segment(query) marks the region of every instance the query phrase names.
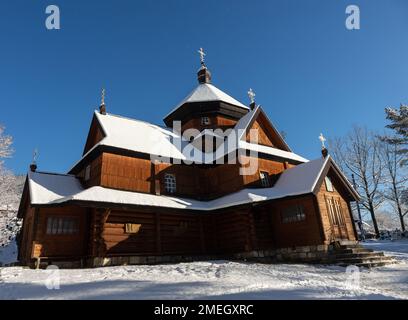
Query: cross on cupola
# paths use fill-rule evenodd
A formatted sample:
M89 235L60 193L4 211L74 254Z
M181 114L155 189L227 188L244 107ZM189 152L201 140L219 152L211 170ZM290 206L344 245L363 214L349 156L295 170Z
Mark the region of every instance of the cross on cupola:
M200 48L198 51L198 52L200 55L200 61L201 65L205 66L203 65L205 65L204 60L205 55L206 55L203 49L204 48Z
M256 103L255 102L255 98L256 94L255 93L252 89L251 87L247 93L250 100L250 104L251 110L255 108Z
M38 149L34 149L33 153L32 162L30 165L30 170L33 172L35 172L37 168L38 151Z
M197 52L199 53L200 57L200 62L201 66L197 74L199 83L202 84L207 83L211 83L211 74L205 65L204 58L206 55L206 54L203 49L204 48L200 48Z
M327 157L328 153L328 151L325 145L325 143L327 140L323 135L321 132L318 138L320 141L322 145L322 151L321 151L324 158Z
M106 110L105 99L105 95L106 93L105 88L102 88L101 95L101 103L99 108L100 112L100 114L106 115Z

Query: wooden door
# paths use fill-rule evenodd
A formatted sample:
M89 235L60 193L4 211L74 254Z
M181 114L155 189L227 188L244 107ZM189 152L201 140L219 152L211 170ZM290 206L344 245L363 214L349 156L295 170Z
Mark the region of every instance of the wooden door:
M348 235L343 211L341 206L340 197L326 197L326 202L328 214L334 239L348 239Z

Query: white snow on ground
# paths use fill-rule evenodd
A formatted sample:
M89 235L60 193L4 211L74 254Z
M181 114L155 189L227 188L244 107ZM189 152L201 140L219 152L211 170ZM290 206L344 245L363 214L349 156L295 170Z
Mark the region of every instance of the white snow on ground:
M8 245L0 247L0 266L16 262L17 260L18 249L15 240L11 241ZM1 282L1 277L0 280Z
M373 269L362 269L360 273L360 283L351 281L357 279L355 274L347 273L345 268L334 266L326 266L291 264L272 264L242 263L226 261L213 261L147 266L128 266L75 270L59 270L60 290L48 290L45 285L47 277L52 276L49 270L33 270L16 267L0 268L0 299L398 299L408 299L408 241L389 242L370 242L366 246L379 250L383 250L397 257L400 263Z

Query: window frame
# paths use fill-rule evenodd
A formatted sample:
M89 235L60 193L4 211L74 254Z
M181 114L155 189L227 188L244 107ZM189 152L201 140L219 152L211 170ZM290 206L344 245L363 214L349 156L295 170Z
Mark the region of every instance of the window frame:
M262 187L267 188L271 186L269 175L269 172L261 170L260 169L259 174L261 185ZM266 176L263 176L264 175Z
M45 236L77 236L80 232L80 222L78 217L70 216L65 216L51 215L47 216L45 226Z
M175 174L165 173L164 176L164 190L169 194L173 194L177 192L177 181L176 176ZM170 176L172 178L170 179ZM171 180L172 179L174 180L171 181Z
M201 125L210 125L211 123L210 118L207 116L202 116L201 119Z
M138 223L128 222L129 223L125 223L124 228L125 234L135 235L141 232L142 224Z
M281 210L281 220L282 224L286 224L299 223L305 222L307 220L307 216L306 211L304 205L300 204L295 204L287 206ZM291 212L291 216L286 216L290 212L288 212L291 208L293 211L293 208L296 208L296 213Z
M334 188L333 183L330 177L329 176L325 176L325 183L326 191L329 192L334 192Z

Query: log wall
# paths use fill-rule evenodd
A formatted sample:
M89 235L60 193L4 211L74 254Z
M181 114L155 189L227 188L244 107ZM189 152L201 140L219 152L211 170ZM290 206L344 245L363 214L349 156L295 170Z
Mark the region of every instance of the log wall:
M329 170L328 176L331 178L334 191L332 192L327 191L325 182L322 183L318 193L317 198L319 209L321 213L322 219L322 224L327 244L329 243L337 238L342 238L351 240L355 240L357 239L351 211L345 196L345 190L341 188L341 184L340 183L333 174ZM329 209L326 201L330 198L336 199L340 201L342 215L345 222L345 225L339 230L331 223L330 218Z

